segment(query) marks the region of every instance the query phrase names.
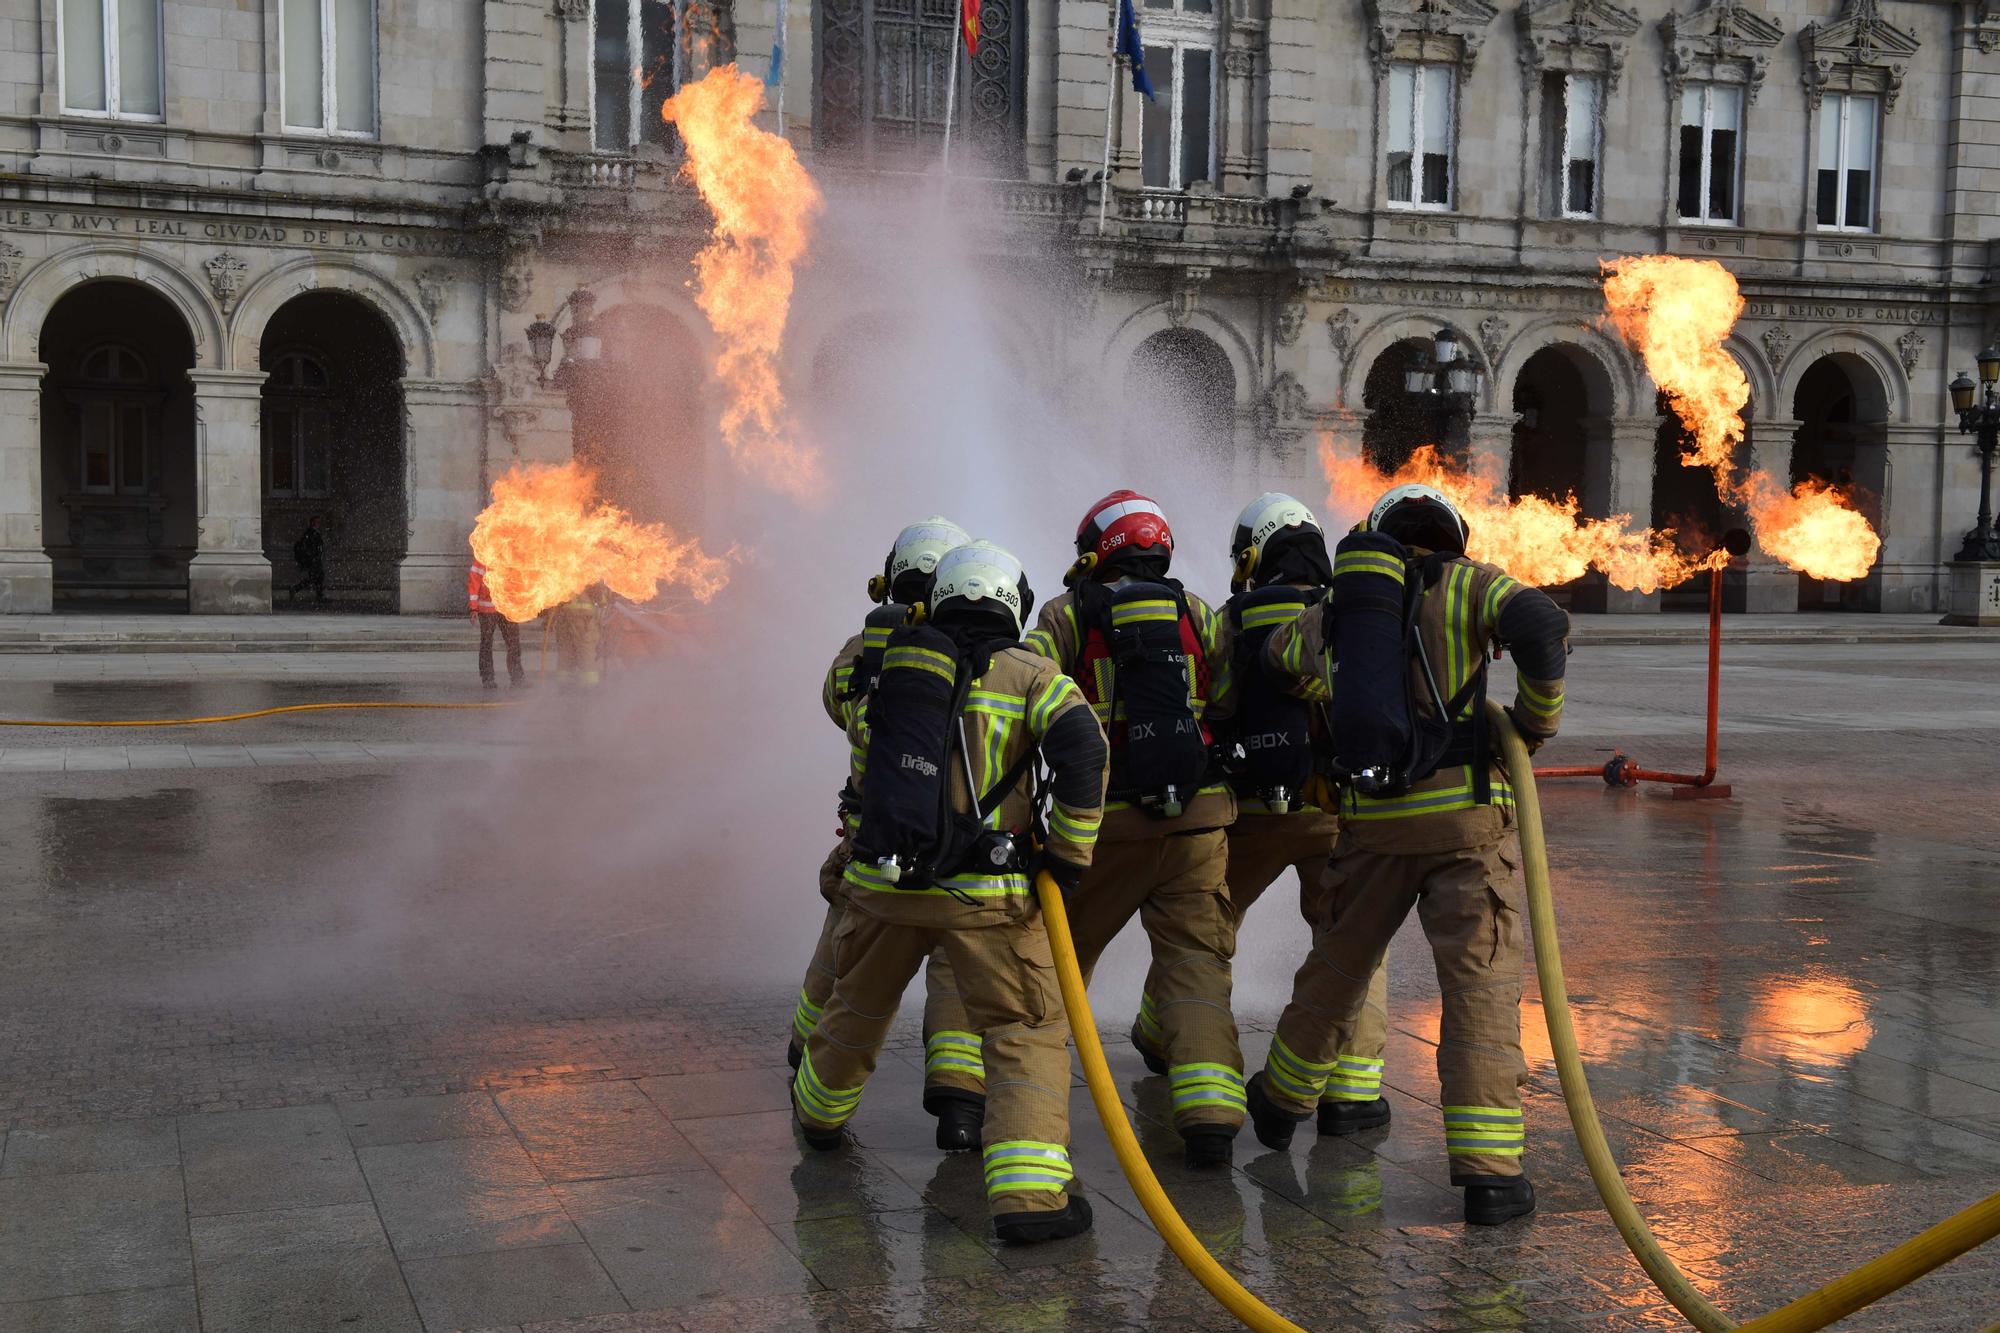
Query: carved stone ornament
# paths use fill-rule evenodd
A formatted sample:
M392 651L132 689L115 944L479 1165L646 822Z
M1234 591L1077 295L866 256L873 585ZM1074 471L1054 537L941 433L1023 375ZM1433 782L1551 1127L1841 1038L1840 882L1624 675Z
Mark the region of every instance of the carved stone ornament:
M1991 54L2000 47L2000 0L1977 0L1973 15L1973 34L1980 51L1985 54Z
M1249 48L1233 47L1224 51L1222 59L1224 73L1233 78L1248 78L1254 73L1255 65L1254 53Z
M1846 0L1841 16L1830 23L1809 22L1800 30L1799 43L1804 57L1803 78L1811 107L1818 108L1826 90L1880 94L1885 113L1893 109L1907 73L1909 60L1921 45L1917 36L1882 19L1877 0Z
M451 277L450 271L437 267L429 267L418 272L414 279L419 301L431 323L436 324L442 311Z
M589 11L589 0L554 0L554 13L560 18L566 21L579 21L586 17Z
M1686 82L1701 80L1733 81L1744 84L1747 101L1754 102L1768 69L1770 58L1783 34L1783 25L1737 0L1708 0L1689 14L1670 14L1659 23L1667 47L1666 72L1676 97ZM1735 75L1734 80L1721 77L1726 71Z
M1781 367L1793 335L1782 325L1775 325L1766 329L1761 336L1770 365L1775 370Z
M498 299L502 309L516 313L525 306L532 291L534 243L530 237L509 234L504 244L498 280Z
M25 253L4 238L0 238L0 304L4 302L11 294L22 273L25 263Z
M1305 388L1294 374L1289 370L1277 373L1265 395L1265 408L1274 424L1298 423L1307 416L1308 397Z
M1281 304L1276 312L1275 335L1279 345L1289 347L1297 344L1304 327L1307 312L1303 301L1291 300Z
M1531 76L1546 68L1582 73L1602 73L1608 90L1617 88L1630 42L1640 25L1638 13L1610 0L1528 0L1516 13L1521 37L1519 60Z
M505 345L498 363L494 368L493 375L502 403L526 403L531 401L541 389L541 377L528 349L521 343L511 342Z
M1508 327L1508 321L1497 315L1487 315L1478 325L1479 342L1489 367L1497 365Z
M1348 360L1356 321L1353 312L1344 306L1331 313L1326 322L1334 350L1344 363Z
M1907 378L1912 378L1926 343L1926 339L1912 326L1904 332L1897 340L1901 363Z
M1482 0L1367 0L1370 56L1379 76L1386 77L1391 62L1400 59L1453 63L1469 74L1498 9Z
M245 262L231 253L224 251L212 256L204 265L212 290L224 314L230 313L236 303L247 269Z
M1175 328L1185 328L1198 306L1200 286L1210 277L1210 271L1207 267L1190 266L1181 270L1175 279L1168 297L1168 317Z

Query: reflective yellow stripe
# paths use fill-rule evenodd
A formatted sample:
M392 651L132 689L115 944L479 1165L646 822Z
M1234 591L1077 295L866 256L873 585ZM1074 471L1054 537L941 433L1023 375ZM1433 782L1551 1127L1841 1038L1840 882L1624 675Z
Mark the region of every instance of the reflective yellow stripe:
M1065 1145L1036 1141L1014 1140L987 1145L983 1151L984 1178L989 1196L1012 1192L1061 1192L1073 1177L1073 1171Z
M1175 601L1162 599L1146 599L1112 606L1110 619L1113 627L1121 627L1136 623L1175 622L1179 620L1179 609Z
M1483 632L1490 634L1497 621L1500 604L1512 590L1520 586L1517 581L1506 575L1498 576L1489 588L1483 600L1483 613L1481 627Z
M1013 695L976 688L968 693L967 708L991 713L1002 717L1019 718L1025 716L1027 709L1027 699L1023 696Z
M1393 578L1399 585L1405 581L1405 563L1388 553L1366 550L1356 550L1338 553L1334 563L1334 573L1336 577L1343 573L1360 573L1377 574Z
M1048 815L1048 826L1051 833L1080 848L1087 848L1094 845L1100 832L1102 816L1101 810L1076 811L1059 803L1052 803Z
M1514 1156L1523 1154L1525 1142L1524 1118L1521 1109L1477 1106L1445 1106L1443 1112L1448 1154Z
M1302 601L1275 603L1245 609L1241 619L1244 631L1281 625L1301 615L1305 609L1306 604Z
M1072 679L1065 675L1055 678L1029 711L1028 716L1031 731L1038 739L1045 734L1057 711L1072 699L1081 698L1081 693Z
M917 896L964 896L976 898L1001 898L1016 895L1026 895L1030 890L1026 876L1018 872L997 876L969 874L952 875L927 888L912 889L887 880L873 865L860 861L851 861L843 874L843 881L858 888Z
M902 669L914 669L928 671L956 685L956 664L953 659L941 653L909 645L903 645L888 649L883 656L883 670Z
M1378 798L1354 796L1343 814L1347 818L1361 820L1377 820L1474 808L1478 806L1470 766L1461 766L1453 770L1439 770L1440 775L1448 773L1457 779L1456 785L1432 790L1420 790L1396 797ZM1496 775L1490 781L1491 804L1510 808L1514 802L1511 787Z
M1559 685L1551 695L1545 695L1535 689L1524 680L1517 678L1517 688L1520 699L1532 712L1544 716L1551 716L1560 711L1564 701L1564 692Z
M809 1050L804 1054L794 1082L794 1091L800 1106L812 1119L830 1126L840 1126L855 1113L863 1091L862 1087L835 1090L828 1088L816 1074Z

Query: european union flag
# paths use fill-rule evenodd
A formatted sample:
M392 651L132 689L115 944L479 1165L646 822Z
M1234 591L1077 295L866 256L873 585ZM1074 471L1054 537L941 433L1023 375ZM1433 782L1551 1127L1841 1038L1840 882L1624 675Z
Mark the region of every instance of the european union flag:
M1118 53L1128 58L1130 63L1134 90L1151 101L1156 99L1144 66L1144 50L1138 28L1132 0L1120 0L1120 26L1117 47Z
M778 0L776 12L774 34L768 69L764 81L767 87L776 87L783 81L784 67L784 44L787 27L787 0Z

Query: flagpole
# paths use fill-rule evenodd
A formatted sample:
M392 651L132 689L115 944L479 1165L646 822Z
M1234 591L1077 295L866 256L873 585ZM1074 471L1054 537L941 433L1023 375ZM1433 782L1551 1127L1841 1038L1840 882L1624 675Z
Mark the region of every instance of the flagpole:
M951 59L947 83L947 104L945 112L942 158L942 171L945 176L949 175L959 62L959 50L964 40L964 0L956 0L951 43Z
M785 92L786 76L783 64L787 33L787 0L777 0L773 45L778 57L773 62L773 71L777 76L777 85L775 98L776 132L780 138L785 137Z
M1099 235L1103 236L1106 226L1106 216L1111 185L1110 173L1112 136L1119 78L1118 51L1119 26L1121 21L1119 0L1110 0L1111 36L1107 90L1107 102L1100 183Z

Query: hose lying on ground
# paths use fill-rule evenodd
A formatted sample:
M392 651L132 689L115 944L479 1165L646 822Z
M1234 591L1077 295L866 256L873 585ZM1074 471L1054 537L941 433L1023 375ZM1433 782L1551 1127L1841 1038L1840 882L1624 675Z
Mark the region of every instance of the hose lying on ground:
M1702 1333L1740 1328L1747 1333L1804 1333L1825 1327L2000 1234L2000 1193L1985 1199L1844 1276L1768 1314L1739 1325L1698 1292L1657 1241L1636 1209L1603 1134L1577 1047L1558 944L1546 844L1528 750L1503 709L1489 701L1488 712L1501 746L1515 797L1534 948L1545 1016L1565 1100L1578 1142L1602 1200L1635 1257L1668 1300Z
M1163 1191L1132 1130L1106 1062L1089 1005L1059 886L1045 873L1037 876L1037 887L1073 1035L1093 1101L1123 1173L1158 1232L1190 1273L1233 1315L1258 1333L1306 1333L1302 1328L1272 1311L1225 1271L1186 1226Z
M326 702L280 706L226 715L170 719L69 720L0 718L0 727L55 728L99 727L152 727L185 726L234 722L281 714L338 710L393 709L438 710L476 710L515 707L519 701L495 702L431 702L358 701L354 702Z

